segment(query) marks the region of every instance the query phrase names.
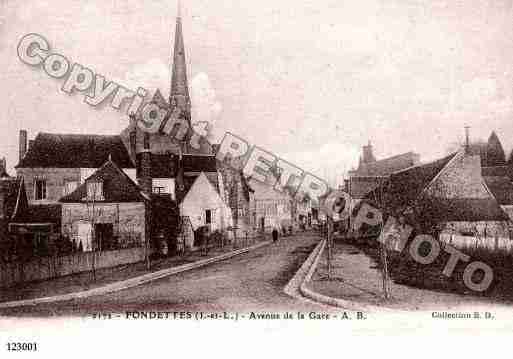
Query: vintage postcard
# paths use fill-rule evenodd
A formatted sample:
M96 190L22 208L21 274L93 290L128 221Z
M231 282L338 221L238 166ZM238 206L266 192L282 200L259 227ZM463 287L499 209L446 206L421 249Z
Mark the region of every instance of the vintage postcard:
M404 335L415 335L422 342L398 342L402 355L428 356L427 341L439 343L460 335L503 336L513 330L513 0L295 0L270 1L142 0L0 0L0 357L138 356L167 353L194 357L232 349L244 356L299 356L342 355L341 348L351 344L382 355L384 346ZM472 356L491 344L471 348L451 344L456 355L467 349ZM373 345L363 337L377 338Z

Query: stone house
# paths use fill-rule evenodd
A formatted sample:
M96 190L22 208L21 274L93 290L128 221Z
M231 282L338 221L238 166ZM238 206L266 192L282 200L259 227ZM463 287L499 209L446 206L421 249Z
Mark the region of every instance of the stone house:
M496 185L482 176L481 160L479 152L472 151L468 146L458 152L439 160L400 171L392 174L387 182L367 195L364 201L382 210L386 216L391 214L395 217L404 216L414 227L418 233L435 234L444 241L450 239L452 244L463 246L479 239L502 238L509 238L510 219L501 207L493 191L489 188L489 184Z
M215 188L213 183L208 179L205 173L201 173L196 178L191 186L179 204L181 217L188 217L194 231L196 231L201 227L205 226L209 228L209 232L220 231L224 231L233 226L233 221L231 209L221 197L219 191ZM186 246L191 246L189 242Z
M76 248L80 248L84 251L121 249L135 247L142 247L148 239L147 216L147 208L151 198L118 167L112 159L108 159L105 163L73 191L59 200L62 204L62 234L71 239Z
M107 161L109 157L131 178L135 181L136 177L135 166L120 136L39 133L27 148L27 131L20 130L20 144L19 163L15 166L17 175L24 178L27 192L27 197L31 205L39 205L56 204L60 198L74 191L88 177Z

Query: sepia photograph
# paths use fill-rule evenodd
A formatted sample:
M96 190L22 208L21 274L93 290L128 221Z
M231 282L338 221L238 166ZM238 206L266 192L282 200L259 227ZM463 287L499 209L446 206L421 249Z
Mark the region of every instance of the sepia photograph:
M160 355L177 346L174 356L227 355L226 345L245 357L282 356L356 355L363 348L381 356L386 344L404 348L401 355L433 357L424 349L428 340L439 343L460 336L467 346L448 344L446 353L477 355L495 343L470 348L469 335L499 339L513 332L513 0L282 0L278 1L190 0L0 0L0 257L0 357L67 357ZM340 345L352 345L357 349L342 351ZM404 335L417 337L405 346Z

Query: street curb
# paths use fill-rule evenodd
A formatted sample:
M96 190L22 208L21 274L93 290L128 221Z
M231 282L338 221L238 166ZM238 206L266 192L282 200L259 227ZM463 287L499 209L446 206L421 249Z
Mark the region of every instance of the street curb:
M135 287L145 283L183 272L202 267L214 263L219 262L237 256L270 244L272 241L266 241L252 246L234 251L215 257L175 267L169 268L121 281L113 283L100 287L83 291L54 296L23 300L6 302L0 303L0 309L27 306L32 306L44 303L48 303L78 299L107 294Z
M307 263L311 261L311 264L299 287L299 293L304 297L315 302L352 311L361 311L374 312L378 311L383 312L397 312L401 311L382 306L377 306L350 301L321 294L312 290L307 287L307 284L311 279L317 267L318 263L325 248L326 240L323 240L314 250L310 256L305 262L298 272L300 272ZM291 282L286 286L288 287Z
M301 285L305 279L309 271L312 266L313 261L317 258L317 254L323 249L325 244L325 240L321 240L312 251L304 262L284 288L284 292L288 295L294 297L302 297L299 289Z

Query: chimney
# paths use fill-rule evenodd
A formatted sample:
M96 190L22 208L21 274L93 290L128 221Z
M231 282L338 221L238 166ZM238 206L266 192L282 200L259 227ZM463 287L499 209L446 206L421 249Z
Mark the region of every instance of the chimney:
M363 147L363 155L362 161L365 165L367 163L371 163L376 161L374 156L371 142L369 140L368 145L364 146Z
M131 129L130 128L129 137L129 148L130 154L132 158L136 159L137 151L136 152L137 138L137 129L136 118L134 113L129 114L129 125Z
M140 169L138 180L139 184L143 191L147 194L151 194L152 192L151 162L150 139L149 133L144 133L143 151L139 153L140 157L140 161L139 165Z
M129 136L129 146L130 154L135 160L136 156L137 152L136 153L137 137L137 133L135 129L134 129L130 131Z
M19 160L21 161L24 157L27 151L27 131L25 130L20 130L19 133Z

